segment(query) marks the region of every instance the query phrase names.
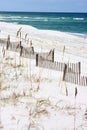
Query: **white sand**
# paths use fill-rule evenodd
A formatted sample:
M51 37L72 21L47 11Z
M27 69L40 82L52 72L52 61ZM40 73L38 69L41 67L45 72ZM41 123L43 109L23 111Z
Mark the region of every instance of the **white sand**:
M18 53L10 52L6 52L6 55L3 59L2 54L2 47L0 47L0 130L74 130L74 118L76 118L75 126L77 130L81 130L82 129L87 130L87 117L86 113L87 107L87 88L83 86L78 86L73 84L61 82L60 81L61 72L35 67L35 60L27 60L21 57L21 66L20 63L20 58ZM21 26L22 28L22 38L24 38L26 33L28 33L28 38L32 41L36 51L43 52L55 48L55 61L72 62L81 62L81 74L87 76L87 38L83 38L66 33L55 31L43 30L39 30L30 26L21 25L17 25L5 23L0 23L0 38L7 38L8 34L11 36L11 41L19 41L20 39L16 37L16 33ZM78 92L76 100L76 106L75 103L75 99L74 95L76 86L78 88ZM65 90L66 86L68 90L68 96L66 96ZM63 58L63 49L65 45L65 52ZM22 43L28 46L30 46L25 43ZM19 67L16 65L20 65Z

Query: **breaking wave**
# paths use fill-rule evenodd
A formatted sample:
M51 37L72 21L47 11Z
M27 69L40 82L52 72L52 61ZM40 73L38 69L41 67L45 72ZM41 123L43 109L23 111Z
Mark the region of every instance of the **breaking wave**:
M84 18L73 18L73 20L84 20Z

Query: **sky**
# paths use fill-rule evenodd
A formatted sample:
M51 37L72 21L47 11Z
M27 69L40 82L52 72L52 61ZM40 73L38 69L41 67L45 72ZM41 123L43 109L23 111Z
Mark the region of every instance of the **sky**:
M18 11L33 12L87 12L87 0L0 0L0 11Z

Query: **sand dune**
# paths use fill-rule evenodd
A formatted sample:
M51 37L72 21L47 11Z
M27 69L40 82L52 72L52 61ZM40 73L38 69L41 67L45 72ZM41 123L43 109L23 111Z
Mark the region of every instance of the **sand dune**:
M40 68L35 66L35 60L28 59L20 57L18 53L13 52L9 51L6 51L6 54L3 58L2 50L3 46L0 46L0 130L76 130L74 129L80 130L82 129L87 130L87 88L83 86L80 86L60 81L60 78L63 72L59 72L47 69ZM7 38L9 34L12 41L20 41L20 38L16 38L16 34L19 28L22 27L21 34L24 39L27 32L28 34L27 39L32 40L33 46L37 52L46 52L51 49L55 48L55 61L72 62L81 62L81 74L87 76L87 38L77 36L67 33L55 31L43 30L39 30L33 27L29 26L21 25L17 25L9 23L4 23L0 22L0 38ZM75 90L76 86L78 91L76 99L75 96ZM28 46L30 44L25 43L23 39L22 44ZM66 96L66 87L68 91L68 96ZM65 47L65 51L63 56L64 45Z

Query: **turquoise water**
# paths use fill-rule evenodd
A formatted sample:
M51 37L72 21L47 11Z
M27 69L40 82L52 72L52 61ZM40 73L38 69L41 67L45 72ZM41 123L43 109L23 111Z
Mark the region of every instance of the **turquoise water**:
M66 32L76 33L85 34L87 35L87 13L48 13L32 12L0 12L0 22L6 22L13 23L17 24L30 25L39 29L51 30L55 30L59 31Z

